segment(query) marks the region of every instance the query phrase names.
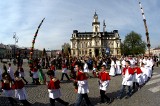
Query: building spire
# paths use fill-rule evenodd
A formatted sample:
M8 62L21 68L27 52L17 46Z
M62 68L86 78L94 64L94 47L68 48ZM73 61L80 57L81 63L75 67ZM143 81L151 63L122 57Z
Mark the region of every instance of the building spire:
M103 34L104 36L106 26L105 21L104 19L103 21Z
M93 21L92 24L93 28L93 32L99 32L100 30L100 22L98 20L98 16L95 10L95 13L93 17Z

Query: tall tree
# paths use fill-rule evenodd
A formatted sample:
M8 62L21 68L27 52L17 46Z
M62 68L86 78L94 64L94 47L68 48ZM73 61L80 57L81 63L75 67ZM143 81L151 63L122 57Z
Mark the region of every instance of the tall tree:
M42 57L44 58L46 56L46 52L45 47L42 52Z
M70 53L70 44L68 43L64 43L62 46L62 51L64 55L69 55Z
M122 54L127 55L133 55L144 54L146 49L146 44L143 40L142 42L142 38L141 35L133 31L131 32L125 36L125 39L122 44Z

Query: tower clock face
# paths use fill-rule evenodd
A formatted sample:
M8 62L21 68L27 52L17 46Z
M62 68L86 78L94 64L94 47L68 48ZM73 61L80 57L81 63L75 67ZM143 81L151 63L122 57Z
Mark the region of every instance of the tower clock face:
M95 27L95 31L97 32L99 27L97 24Z

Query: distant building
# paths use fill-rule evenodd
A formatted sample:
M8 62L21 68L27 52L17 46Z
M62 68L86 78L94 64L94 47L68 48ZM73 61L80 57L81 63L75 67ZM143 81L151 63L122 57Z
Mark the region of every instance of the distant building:
M18 53L19 49L18 45L11 45L13 44L9 45L12 49L12 58L16 58L16 54Z
M13 58L12 57L12 47L11 49L10 45L4 45L5 49L5 51L4 58L9 59Z
M46 53L49 58L50 56L51 58L52 54L51 50L46 50Z
M0 47L0 59L4 58L5 56L5 47L1 42Z
M153 51L153 55L160 57L160 48L154 48Z
M62 55L62 51L60 50L51 50L51 57L57 57L58 55Z
M118 30L113 30L113 32L109 32L105 31L105 26L106 28L105 21L103 21L103 32L100 32L100 22L98 20L98 16L96 12L95 13L93 17L92 28L92 32L78 32L78 30L73 30L73 33L71 39L70 38L71 44L71 55L74 56L89 56L93 57L98 56L104 56L108 54L108 55L117 56L121 56L121 40L119 35Z
M151 49L150 50L150 55L155 56L156 56L160 57L160 48L153 48ZM145 53L147 56L149 54L147 49Z

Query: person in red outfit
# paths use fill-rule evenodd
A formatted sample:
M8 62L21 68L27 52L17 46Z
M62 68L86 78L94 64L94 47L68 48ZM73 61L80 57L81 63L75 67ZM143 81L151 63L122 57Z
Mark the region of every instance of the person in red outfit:
M2 74L3 81L2 82L2 89L4 96L8 98L9 101L12 106L16 106L17 102L14 98L13 100L13 85L12 80L9 74L5 72Z
M121 99L122 97L122 95L124 91L126 86L128 87L128 92L126 97L124 98L128 99L132 94L132 88L131 88L133 84L133 78L134 72L132 68L130 66L130 61L126 61L125 65L126 63L126 67L123 69L122 76L123 80L122 81L122 86L119 94L117 98L117 99Z
M40 85L39 79L37 66L35 66L31 68L32 77L33 79L33 83L37 85Z
M67 73L68 69L67 71L67 65L65 63L64 61L62 64L62 72L61 81L63 81L64 74L65 75L69 82L70 79Z
M69 104L70 103L66 102L60 98L61 94L60 89L60 83L59 79L56 78L53 71L48 71L47 74L50 78L50 82L48 84L47 82L48 88L48 89L50 101L51 106L55 106L55 101L57 101L64 105L64 106L68 106Z
M52 63L50 67L50 71L51 69L55 74L56 69L55 65Z
M134 69L133 67L134 73L134 77L133 88L133 92L136 91L136 85L138 88L138 90L141 88L144 82L142 75L143 74L141 68L140 70L140 66L139 68L137 63L136 62Z
M19 99L19 100L23 105L24 106L31 106L31 104L26 100L27 98L26 92L24 86L24 82L23 84L22 78L19 77L19 73L17 70L14 74L15 78L14 86L15 90L15 97Z
M109 74L106 70L106 65L102 65L101 70L101 71L98 77L99 79L99 86L101 99L101 103L102 103L106 102L104 101L106 98L107 102L107 103L111 103L111 98L110 98L106 95L105 94L106 91L109 85L110 78Z
M91 102L88 96L89 91L88 82L89 81L87 81L89 76L86 75L89 73L85 73L82 68L83 68L83 65L81 64L77 64L76 66L75 64L75 69L77 72L77 74L75 82L77 82L77 99L75 105L76 106L81 106L81 103L83 99L84 98L86 102L87 106L93 106L91 103Z
M23 80L26 84L27 86L28 82L24 77L25 75L24 70L22 66L20 66L18 67L19 75Z

